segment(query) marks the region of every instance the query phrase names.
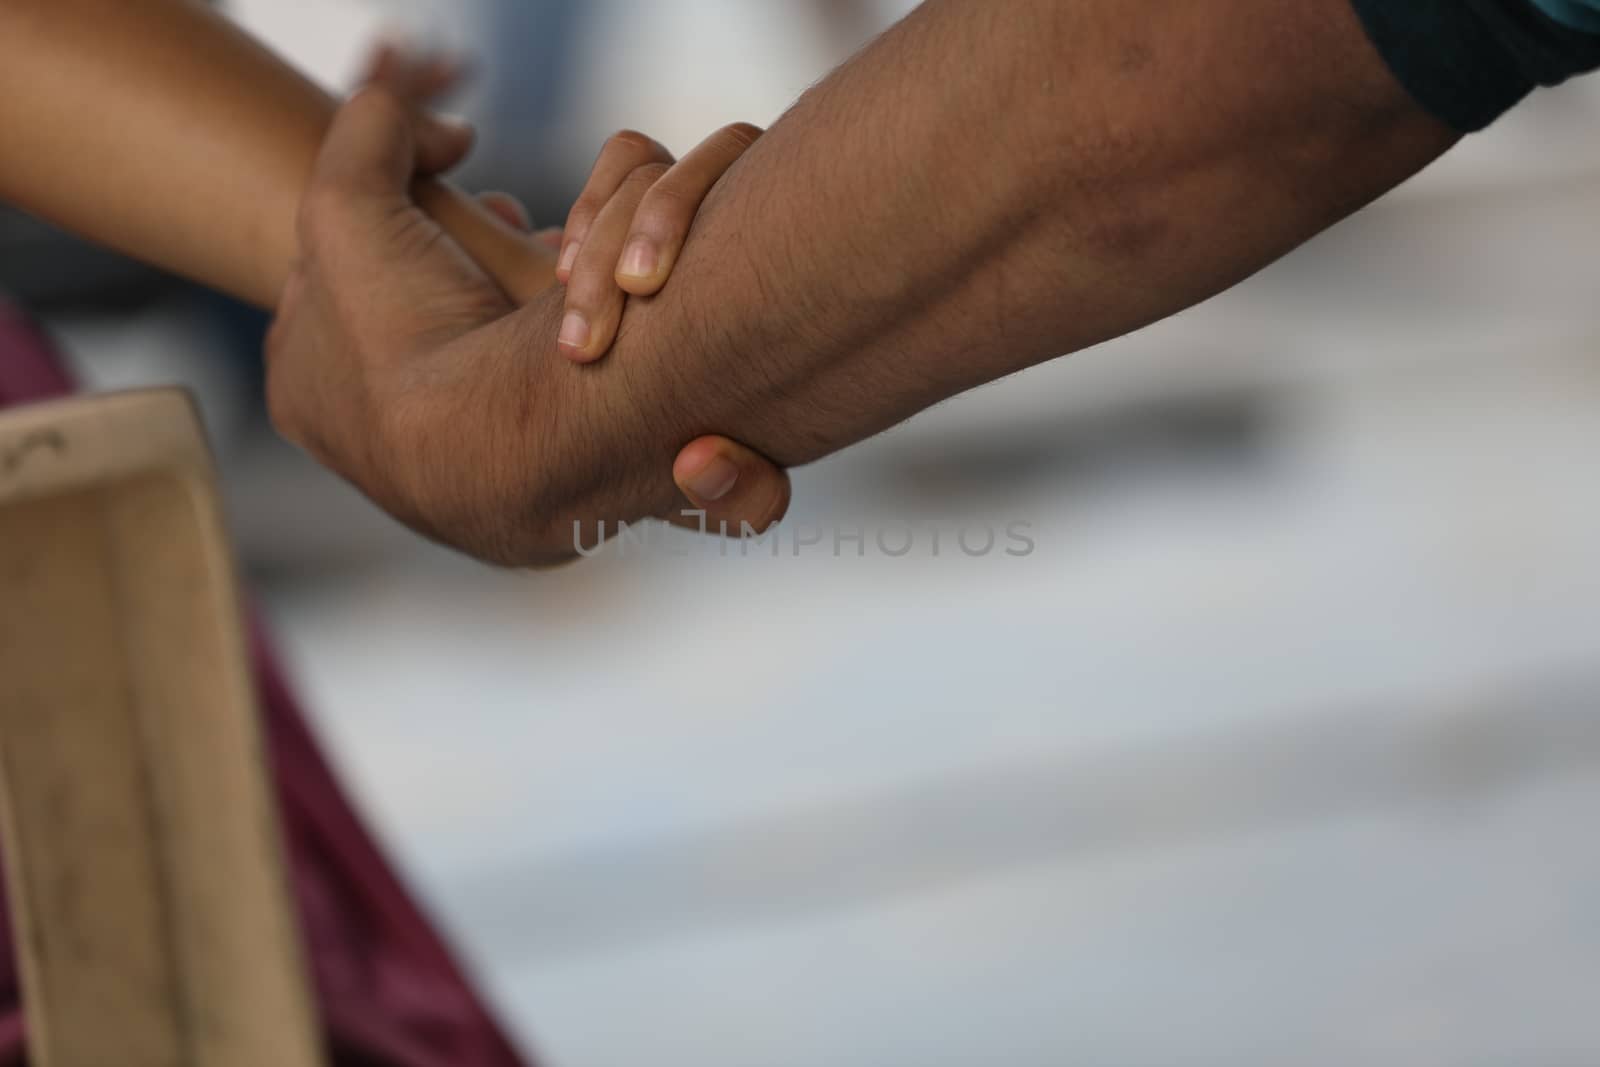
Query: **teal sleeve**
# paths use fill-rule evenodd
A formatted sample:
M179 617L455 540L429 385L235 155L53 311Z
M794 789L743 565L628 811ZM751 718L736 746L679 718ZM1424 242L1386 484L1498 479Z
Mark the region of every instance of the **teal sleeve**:
M1483 128L1539 86L1553 86L1576 75L1600 69L1600 0L1351 0L1372 41L1401 84L1425 108L1446 124L1463 133Z
M1535 4L1554 21L1577 30L1594 33L1600 33L1600 0L1534 0Z

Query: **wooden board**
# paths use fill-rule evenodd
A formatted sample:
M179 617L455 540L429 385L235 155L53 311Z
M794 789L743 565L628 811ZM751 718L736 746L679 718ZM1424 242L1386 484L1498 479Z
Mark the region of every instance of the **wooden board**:
M195 411L182 391L158 390L76 399L18 409L0 417L0 824L21 967L31 1063L38 1067L310 1067L321 1061L300 947L278 844L229 551L214 486L212 464Z

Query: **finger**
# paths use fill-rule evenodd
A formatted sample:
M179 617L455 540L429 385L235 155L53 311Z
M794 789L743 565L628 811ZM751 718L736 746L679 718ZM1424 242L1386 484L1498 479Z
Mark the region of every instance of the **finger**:
M380 45L370 63L364 84L380 87L392 93L398 101L412 113L417 144L417 171L427 174L438 174L453 168L470 152L475 134L470 124L461 118L429 112L426 107L435 97L453 87L463 76L465 67L460 59L450 56L426 57L398 46L385 43Z
M469 64L463 56L447 53L442 53L424 58L420 61L415 83L415 94L420 101L430 101L458 87L468 76Z
M675 158L659 143L641 133L625 130L613 135L602 149L583 190L570 212L565 226L565 242L558 261L557 274L561 282L566 282L577 259L580 248L594 221L630 174L640 167L654 163L672 164Z
M409 112L393 92L378 85L359 90L336 113L317 158L306 199L308 207L323 200L377 202L387 205L405 201L416 168L417 142Z
M678 515L669 520L678 525L738 536L747 528L750 533L761 534L785 516L790 502L792 490L788 474L760 454L735 441L720 436L704 436L682 448L673 466L674 481L687 498L705 515Z
M555 284L554 270L555 254L550 245L534 239L476 198L469 196L447 182L427 182L414 187L417 204L444 228L468 255L518 304L524 304Z
M459 121L433 117L425 124L414 123L414 113L397 94L383 86L373 85L359 90L336 112L313 171L312 188L328 193L355 195L364 199L404 197L414 174L447 169L468 152L473 138L472 127Z
M476 138L475 128L466 120L458 117L418 111L414 113L414 135L417 148L416 157L416 172L427 175L437 175L453 169L470 153Z
M528 212L520 200L508 193L497 191L486 191L478 195L479 202L487 209L509 225L524 233L531 232L532 226Z
M371 49L370 54L356 83L358 86L374 82L380 82L394 77L399 57L397 46L387 41L381 41Z
M655 163L638 168L626 178L592 224L569 273L564 314L558 340L560 352L576 362L589 362L599 358L610 348L620 322L625 296L614 280L615 265L636 210L652 184L667 171L667 163Z
M669 170L664 177L651 188L637 212L615 272L615 281L624 291L637 295L653 295L666 283L703 200L728 169L753 145L763 132L759 127L744 123L727 126L713 134Z
M417 103L426 102L456 87L467 76L468 64L462 56L444 52L427 53L405 44L381 41L373 50L357 85L382 84L404 98Z
M358 220L411 208L414 202L448 231L478 266L488 273L515 302L524 303L554 283L554 256L547 247L529 241L524 231L446 183L433 182L412 185L417 157L427 142L419 136L403 99L386 86L372 86L358 92L338 111L322 148L300 214L301 248L319 248L318 234L338 233ZM441 163L449 146L434 146L432 163Z

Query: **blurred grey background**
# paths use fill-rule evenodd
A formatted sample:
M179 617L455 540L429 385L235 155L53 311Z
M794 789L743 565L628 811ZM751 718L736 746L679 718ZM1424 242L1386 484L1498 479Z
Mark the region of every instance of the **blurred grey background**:
M555 1067L931 1067L941 1065L1552 1067L1600 1063L1600 844L1600 291L1600 82L1545 94L1399 193L1225 297L1151 330L944 403L907 426L798 473L794 524L1034 524L1032 556L663 557L613 554L549 575L496 574L419 542L272 437L261 418L253 362L259 319L123 265L29 252L33 304L95 385L187 380L200 392L222 457L242 556L330 749L380 831L518 1032ZM481 78L458 103L487 133L466 180L522 192L544 222L558 222L606 134L637 125L681 152L728 120L763 122L909 4L798 0L602 0L598 2L246 0L236 15L331 85L349 84L368 41L386 29L477 54ZM54 240L12 219L7 261Z

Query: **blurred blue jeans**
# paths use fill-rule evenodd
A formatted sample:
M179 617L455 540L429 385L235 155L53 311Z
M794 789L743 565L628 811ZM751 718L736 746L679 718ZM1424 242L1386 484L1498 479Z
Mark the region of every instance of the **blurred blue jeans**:
M573 177L549 173L550 162L566 154L549 150L571 102L570 87L577 72L578 35L584 18L592 17L594 5L578 0L470 0L475 38L469 45L481 58L480 105L475 116L482 129L478 164L471 169L474 184L492 185L535 198L560 194Z

